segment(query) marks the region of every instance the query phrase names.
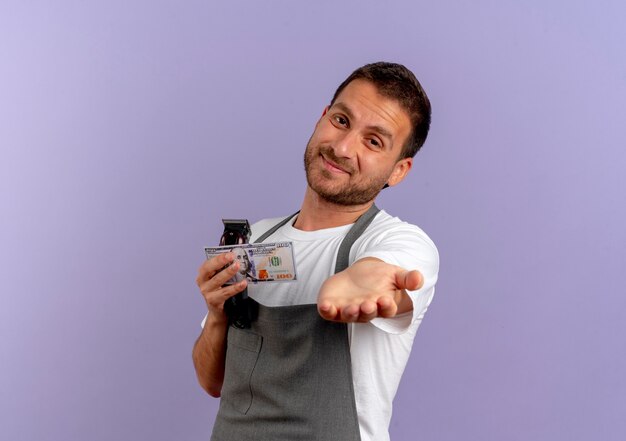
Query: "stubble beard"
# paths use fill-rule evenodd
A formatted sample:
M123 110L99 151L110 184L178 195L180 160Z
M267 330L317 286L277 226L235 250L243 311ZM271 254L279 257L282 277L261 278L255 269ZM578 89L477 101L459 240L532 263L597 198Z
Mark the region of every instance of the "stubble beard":
M314 149L309 140L304 156L304 162L307 181L309 187L317 193L320 197L326 201L337 205L346 206L350 206L363 205L375 199L389 178L389 174L384 174L371 177L360 182L349 183L354 177L354 171L342 160L336 157L331 147L320 146ZM333 173L323 168L313 168L315 160L321 161L320 154L322 154L331 161L350 172L351 172L347 183L332 183Z

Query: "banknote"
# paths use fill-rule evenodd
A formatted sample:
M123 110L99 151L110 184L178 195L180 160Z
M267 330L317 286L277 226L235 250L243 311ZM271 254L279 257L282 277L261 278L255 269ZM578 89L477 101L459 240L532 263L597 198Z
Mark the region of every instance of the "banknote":
M272 243L248 244L242 244L212 247L205 247L205 252L207 259L222 253L229 252L233 252L240 263L240 271L228 283L236 283L245 279L246 277L249 282L266 282L289 281L296 280L296 270L292 242L276 242Z

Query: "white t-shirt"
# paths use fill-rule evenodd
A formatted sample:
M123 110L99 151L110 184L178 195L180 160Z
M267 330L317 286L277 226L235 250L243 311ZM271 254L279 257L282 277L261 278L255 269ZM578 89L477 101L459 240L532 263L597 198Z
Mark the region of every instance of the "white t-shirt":
M385 262L410 270L419 270L424 277L424 285L418 291L407 291L413 302L413 311L390 318L376 318L367 323L352 323L348 325L348 330L356 406L362 441L388 441L393 400L410 354L415 334L433 297L439 269L439 255L434 243L421 229L392 216L381 210L364 232L354 243L350 251L350 264L366 257L375 257ZM335 273L335 264L340 244L353 224L313 231L301 231L293 227L296 216L263 241L265 242L293 241L298 280L288 282L248 284L248 295L265 306L281 306L317 303L317 295L323 282ZM250 243L281 221L285 217L261 220L253 225Z
M424 277L424 285L420 290L407 291L413 303L413 311L390 318L376 318L368 323L348 324L352 368L356 405L362 441L389 441L388 429L392 411L392 402L408 359L415 334L432 299L439 266L439 257L435 245L421 229L391 216L382 209L361 236L353 243L350 254L349 264L366 257L374 257L386 262L409 270L418 269ZM353 224L309 232L293 228L294 218L271 235L263 242L293 241L298 280L288 282L248 285L248 295L265 306L280 306L316 303L319 290L323 282L333 274L339 245ZM285 217L263 220L252 225L251 243Z

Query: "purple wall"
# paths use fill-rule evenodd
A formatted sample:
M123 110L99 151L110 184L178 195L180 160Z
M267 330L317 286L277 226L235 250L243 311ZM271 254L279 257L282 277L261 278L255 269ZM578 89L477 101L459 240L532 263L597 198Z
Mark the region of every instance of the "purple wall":
M356 66L381 59L403 62L414 70L429 93L435 111L431 135L406 183L383 194L378 205L423 227L439 245L442 264L437 294L419 334L398 396L391 428L393 440L622 440L626 435L623 265L625 261L626 72L624 2L543 1L405 2L176 2L172 1L32 2L4 0L0 6L0 436L8 440L207 440L217 404L196 385L190 352L205 310L193 280L203 257L202 246L215 243L221 232L220 217L262 217L288 213L299 206L304 190L302 153L315 121L337 85ZM233 167L233 155L247 159Z

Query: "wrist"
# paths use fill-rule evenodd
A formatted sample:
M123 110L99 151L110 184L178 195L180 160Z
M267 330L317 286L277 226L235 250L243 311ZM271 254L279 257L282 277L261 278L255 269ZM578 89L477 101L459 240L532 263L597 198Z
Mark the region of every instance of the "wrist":
M228 318L226 314L222 311L216 311L210 309L207 316L207 320L205 326L216 327L223 327L227 326L228 322Z

